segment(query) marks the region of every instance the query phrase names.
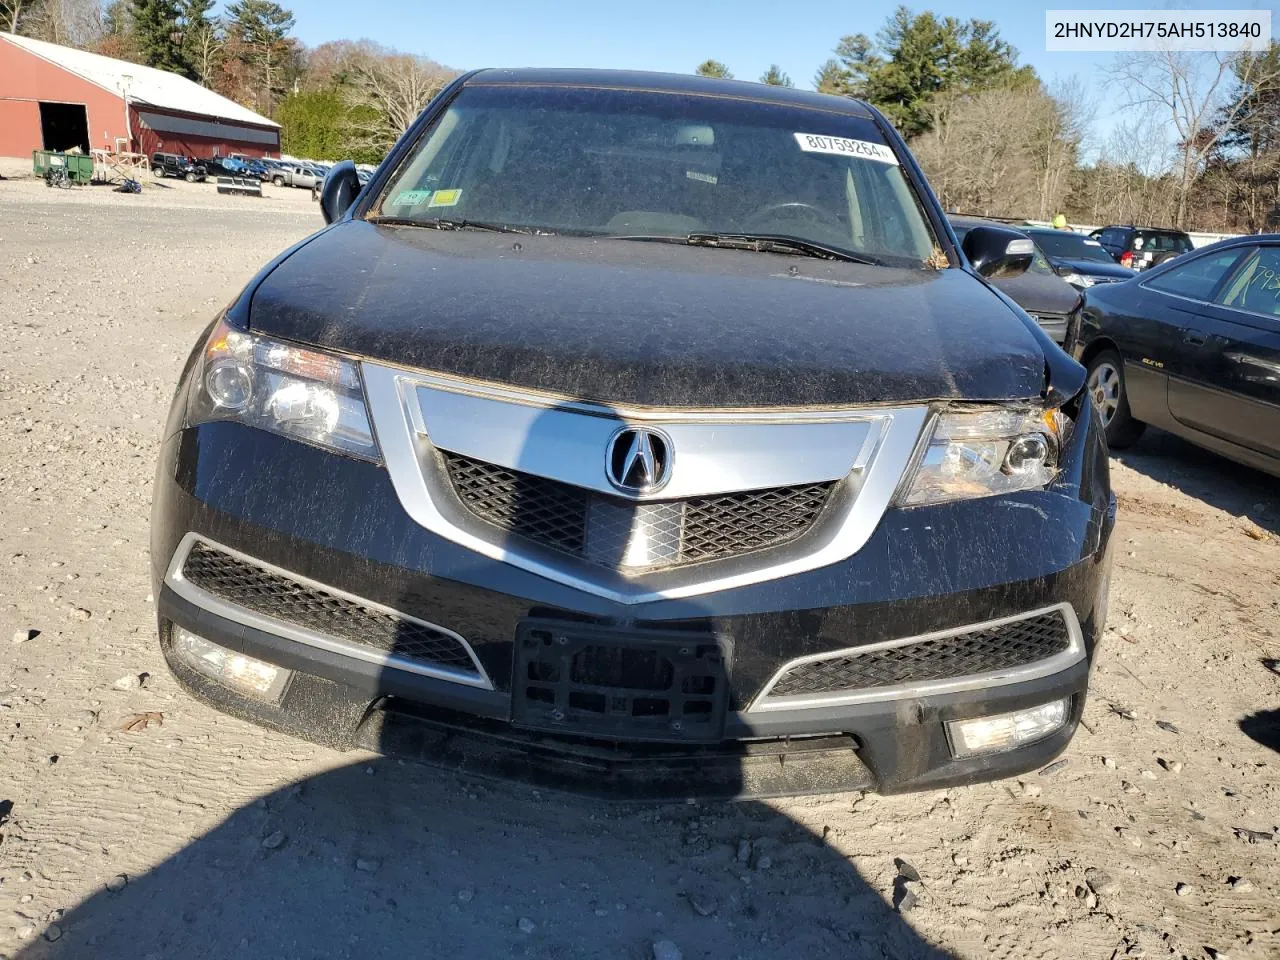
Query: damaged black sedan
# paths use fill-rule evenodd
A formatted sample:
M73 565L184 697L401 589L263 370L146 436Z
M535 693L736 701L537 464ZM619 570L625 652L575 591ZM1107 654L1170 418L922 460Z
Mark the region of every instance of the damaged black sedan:
M468 73L442 92L365 186L346 163L329 174L322 203L328 226L270 262L200 338L181 377L160 454L151 539L161 645L173 673L193 695L235 715L331 745L407 753L470 772L627 798L755 795L857 788L903 791L1002 777L1035 768L1066 748L1082 713L1095 642L1104 624L1114 510L1104 443L1082 370L987 279L1025 271L1033 252L1026 238L993 225L970 229L961 248L904 143L875 109L852 100L734 81L618 72L529 70Z

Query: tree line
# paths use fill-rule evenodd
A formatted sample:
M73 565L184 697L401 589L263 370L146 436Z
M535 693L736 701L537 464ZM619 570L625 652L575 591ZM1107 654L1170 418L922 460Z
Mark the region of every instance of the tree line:
M223 15L214 15L214 0L112 0L103 6L96 0L0 0L0 29L178 73L282 124L282 151L299 156L330 159L349 156L361 162L377 162L437 92L457 73L426 57L401 52L367 41L337 41L308 48L293 35L294 13L274 0L237 0L226 5Z
M843 37L811 81L816 91L866 100L881 110L903 134L947 210L985 216L1046 220L1059 213L1081 223L1132 223L1224 232L1280 231L1280 44L1252 53L1148 53L1120 56L1104 79L1124 90L1121 120L1102 142L1094 135L1096 105L1079 79L1049 86L1028 66L1018 64L1018 50L1001 38L994 21L944 17L899 6L873 38L861 33ZM725 63L708 59L694 70L704 76L732 77ZM773 84L782 73L775 65L759 81Z
M1124 91L1124 113L1105 140L1096 137L1095 105L1081 82L1046 84L988 20L944 17L899 6L873 37L861 32L843 37L811 80L816 91L871 101L902 131L948 211L998 217L1047 219L1060 212L1074 222L1143 224L1227 232L1280 229L1280 46L1249 54L1136 54L1119 57L1104 81ZM275 0L236 0L215 16L213 0L46 0L0 0L0 28L180 73L281 123L283 150L299 156L377 161L456 71L420 55L404 53L369 41L335 41L308 48L293 35L294 14ZM793 80L775 63L757 79L764 84L792 88ZM709 58L694 71L710 77L733 78L727 63Z

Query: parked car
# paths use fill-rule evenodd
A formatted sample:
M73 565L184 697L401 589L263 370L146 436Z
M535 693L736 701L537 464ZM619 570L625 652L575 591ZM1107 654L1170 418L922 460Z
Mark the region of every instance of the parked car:
M1098 231L1098 240L1104 248L1120 265L1140 271L1164 262L1194 249L1194 244L1186 233L1178 230L1124 225L1110 225Z
M279 167L271 174L271 181L277 186L287 186L312 189L323 180L323 175L315 169L309 166L295 164Z
M1026 270L1034 249L1019 232L974 226L959 247L904 142L875 108L848 98L704 77L588 70L484 70L458 77L429 104L363 191L350 161L331 170L320 205L330 226L272 261L201 335L181 376L161 448L153 506L151 554L161 647L177 679L196 696L235 715L341 747L361 745L491 774L635 798L847 789L925 789L1037 770L1067 745L1083 711L1091 658L1105 621L1114 507L1105 446L1082 368L986 282Z
M1280 235L1243 236L1210 245L1143 272L1139 278L1088 292L1078 357L1088 365L1090 387L1112 446L1122 448L1134 443L1149 423L1246 465L1280 476L1280 289Z
M1030 266L1024 273L1011 277L994 280L994 284L1009 296L1034 319L1056 344L1070 346L1078 334L1081 296L1077 289L1057 275L1042 252L1037 247ZM970 228L981 225L995 225L993 221L953 216L949 219L956 236L962 241Z
M1072 232L1050 228L1026 227L1024 231L1035 243L1057 274L1074 287L1081 290L1100 284L1122 281L1135 275L1135 271L1117 264L1103 248L1099 241Z
M167 176L180 177L190 182L202 181L206 179L207 173L205 165L192 158L170 153L156 152L151 157L151 167L153 176L160 178Z

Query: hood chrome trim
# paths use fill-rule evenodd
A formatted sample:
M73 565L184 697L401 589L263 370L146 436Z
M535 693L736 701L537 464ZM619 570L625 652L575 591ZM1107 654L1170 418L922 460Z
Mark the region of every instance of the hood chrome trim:
M850 557L866 543L888 506L914 451L929 411L928 405L804 411L745 411L624 409L530 393L363 361L361 366L371 420L392 484L405 511L421 526L476 553L582 591L627 605L690 598L810 571ZM496 533L492 540L436 499L442 495L433 477L436 452L433 433L448 436L442 448L617 496L603 469L603 453L609 437L622 425L660 426L671 438L681 465L694 461L685 481L675 476L659 497L665 499L797 483L835 480L848 476L856 479L857 494L841 507L842 515L785 548L684 567L654 583L655 574L622 575L616 571L587 565ZM532 423L548 417L549 434L566 439L560 455L529 464L521 460ZM759 451L764 483L746 479L740 450ZM601 438L590 459L580 455L597 432ZM430 422L423 408L423 390L433 406ZM705 452L700 464L681 446Z

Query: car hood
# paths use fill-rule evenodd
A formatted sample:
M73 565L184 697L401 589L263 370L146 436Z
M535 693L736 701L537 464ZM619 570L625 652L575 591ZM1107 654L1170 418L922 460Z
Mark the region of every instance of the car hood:
M1055 257L1050 259L1052 264L1056 267L1066 267L1080 274L1120 279L1126 279L1135 275L1135 271L1117 264L1085 259L1080 259Z
M900 269L667 243L437 230L346 221L313 237L271 271L252 294L249 324L256 331L389 363L603 402L651 406L830 406L937 399L1005 400L1039 397L1045 382L1045 356L1026 323L976 278L961 270Z

